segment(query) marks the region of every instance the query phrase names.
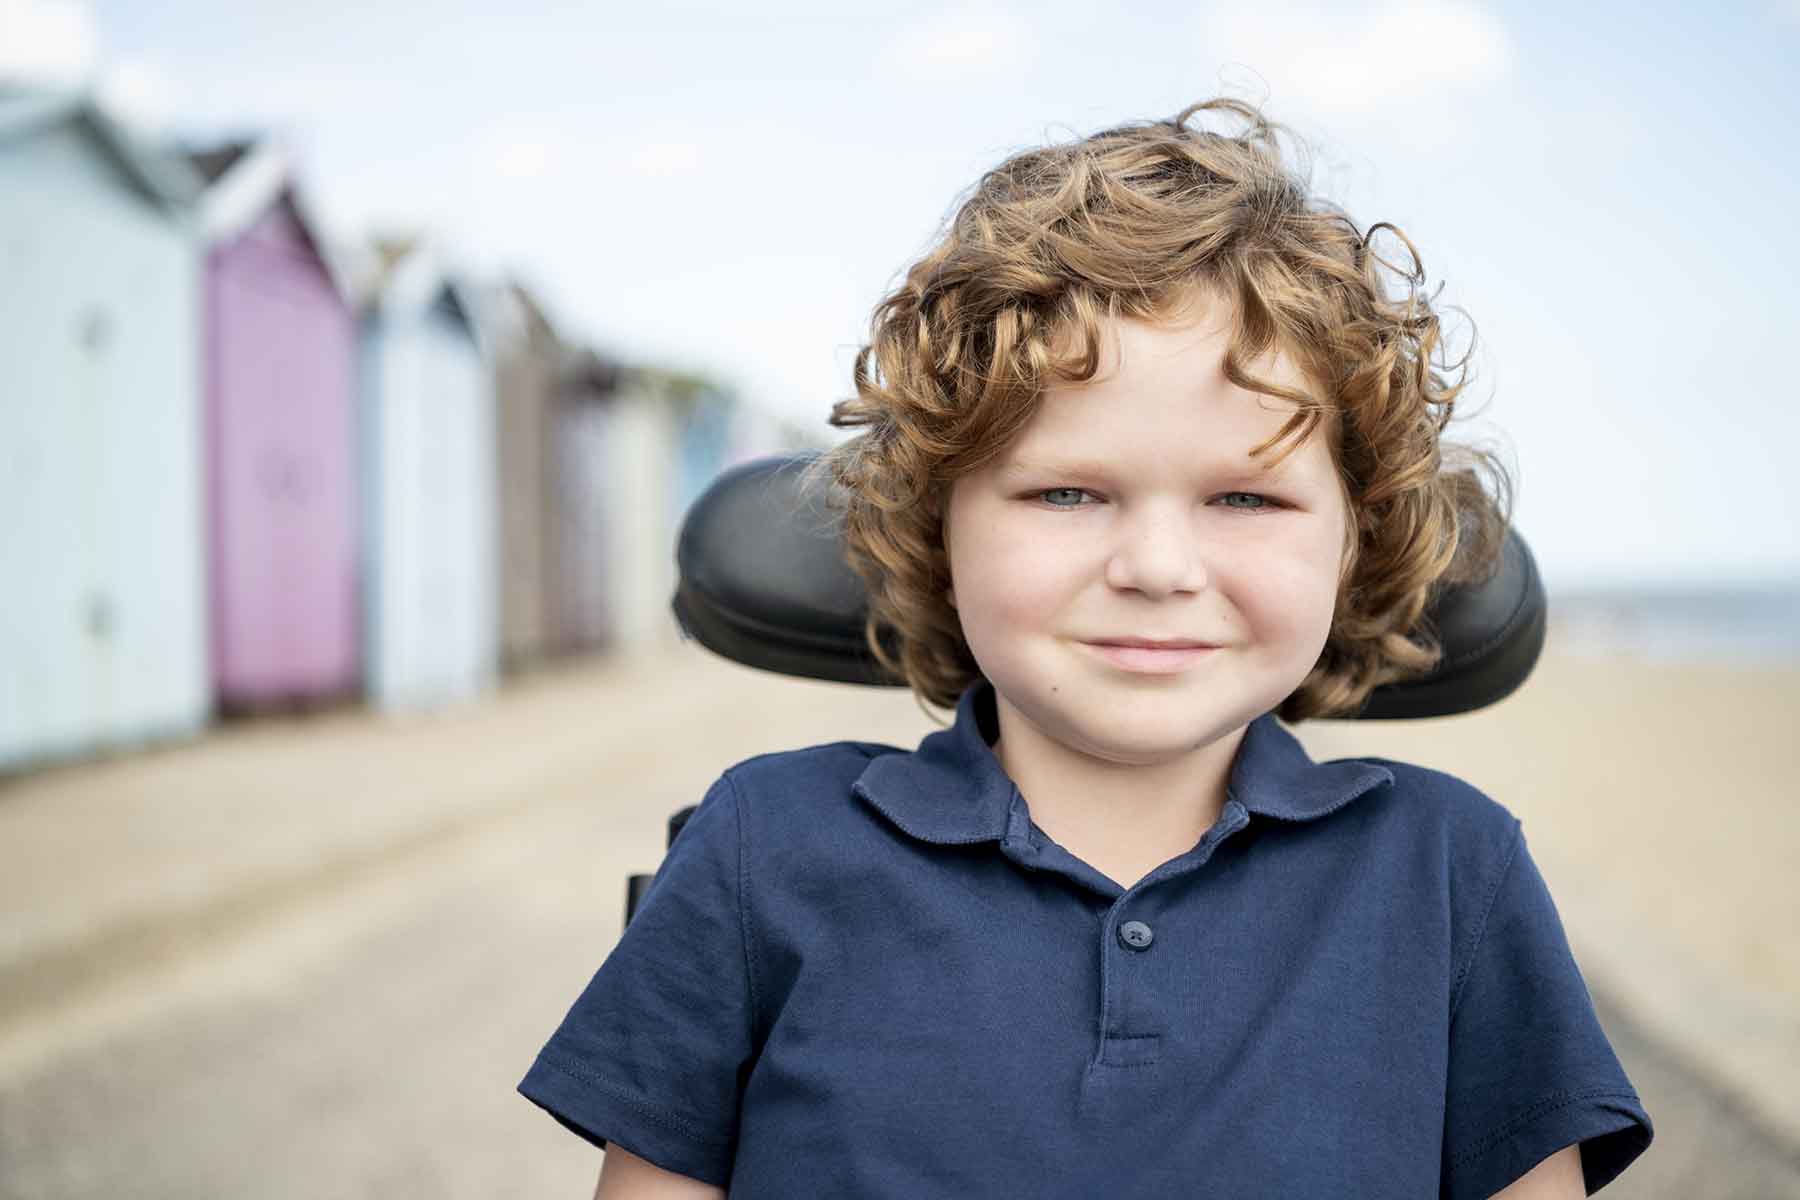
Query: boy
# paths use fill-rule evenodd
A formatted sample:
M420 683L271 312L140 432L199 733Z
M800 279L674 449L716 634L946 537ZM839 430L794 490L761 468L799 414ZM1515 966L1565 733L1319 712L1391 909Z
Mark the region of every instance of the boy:
M913 752L854 741L753 758L724 772L678 837L634 921L520 1085L526 1095L609 1152L599 1194L801 1196L1580 1196L1609 1182L1650 1144L1651 1123L1604 1036L1516 818L1452 776L1382 759L1313 763L1278 721L1356 709L1376 685L1429 667L1437 651L1418 622L1431 586L1484 568L1505 520L1505 478L1489 460L1445 470L1439 436L1461 388L1434 370L1438 319L1418 292L1390 300L1366 237L1283 168L1273 127L1245 104L1224 100L1012 158L982 179L941 240L881 304L834 425L867 429L821 460L845 500L845 549L870 588L870 647L925 700L957 713ZM1235 138L1188 126L1201 109L1246 120Z

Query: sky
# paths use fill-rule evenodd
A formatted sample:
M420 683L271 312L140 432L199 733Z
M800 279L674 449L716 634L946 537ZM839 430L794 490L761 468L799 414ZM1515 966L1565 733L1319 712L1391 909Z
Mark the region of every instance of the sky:
M264 0L0 0L0 76L86 83L147 134L191 143L255 132L280 137L299 160L302 184L335 237L423 230L471 270L531 285L565 336L622 359L701 369L823 436L875 304L903 275L981 172L1014 152L1228 93L1260 103L1311 149L1313 187L1358 222L1396 224L1416 246L1457 350L1474 339L1473 380L1456 437L1499 447L1517 479L1516 521L1552 585L1800 583L1800 391L1791 355L1800 336L1800 70L1800 0L1559 6L1415 0L1323 4L1278 0L1116 6L1090 0L944 4L766 3L568 4L401 0L349 7Z

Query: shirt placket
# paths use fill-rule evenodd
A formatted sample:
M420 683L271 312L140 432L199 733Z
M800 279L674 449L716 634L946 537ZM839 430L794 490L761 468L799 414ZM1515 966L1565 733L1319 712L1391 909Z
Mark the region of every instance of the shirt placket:
M1138 1014L1159 1010L1159 1006L1140 1003L1145 989L1160 974L1152 956L1159 954L1157 923L1163 920L1144 910L1143 898L1152 890L1205 867L1223 841L1249 825L1249 813L1236 799L1228 800L1217 821L1188 852L1161 865L1127 889L1040 834L1034 838L1027 808L1015 793L1001 849L1007 856L1028 869L1061 874L1110 902L1099 921L1099 1014L1094 1067L1142 1067L1156 1061L1164 1031Z
M1100 922L1101 997L1095 1067L1142 1067L1157 1061L1165 1032L1161 1027L1166 1007L1145 992L1170 974L1160 959L1169 952L1168 922L1175 918L1166 910L1158 916L1144 901L1155 890L1206 867L1222 843L1249 823L1248 813L1236 800L1228 801L1219 818L1195 846L1186 853L1159 866L1128 889L1120 892Z

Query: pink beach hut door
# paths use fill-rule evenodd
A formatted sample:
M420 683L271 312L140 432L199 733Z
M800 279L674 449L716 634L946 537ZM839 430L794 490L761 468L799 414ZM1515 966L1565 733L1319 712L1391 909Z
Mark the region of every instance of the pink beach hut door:
M244 702L327 694L353 688L356 678L351 401L353 335L349 318L322 272L293 262L273 270L265 255L225 258L215 271L213 431L214 466L215 678L222 699Z

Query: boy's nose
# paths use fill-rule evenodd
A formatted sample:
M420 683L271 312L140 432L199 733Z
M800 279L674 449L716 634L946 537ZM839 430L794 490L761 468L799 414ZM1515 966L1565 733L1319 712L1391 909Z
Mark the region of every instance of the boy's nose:
M1109 558L1106 573L1107 582L1115 588L1139 591L1153 597L1181 591L1201 592L1209 583L1205 551L1189 522L1169 513L1144 513L1121 524L1120 537Z

